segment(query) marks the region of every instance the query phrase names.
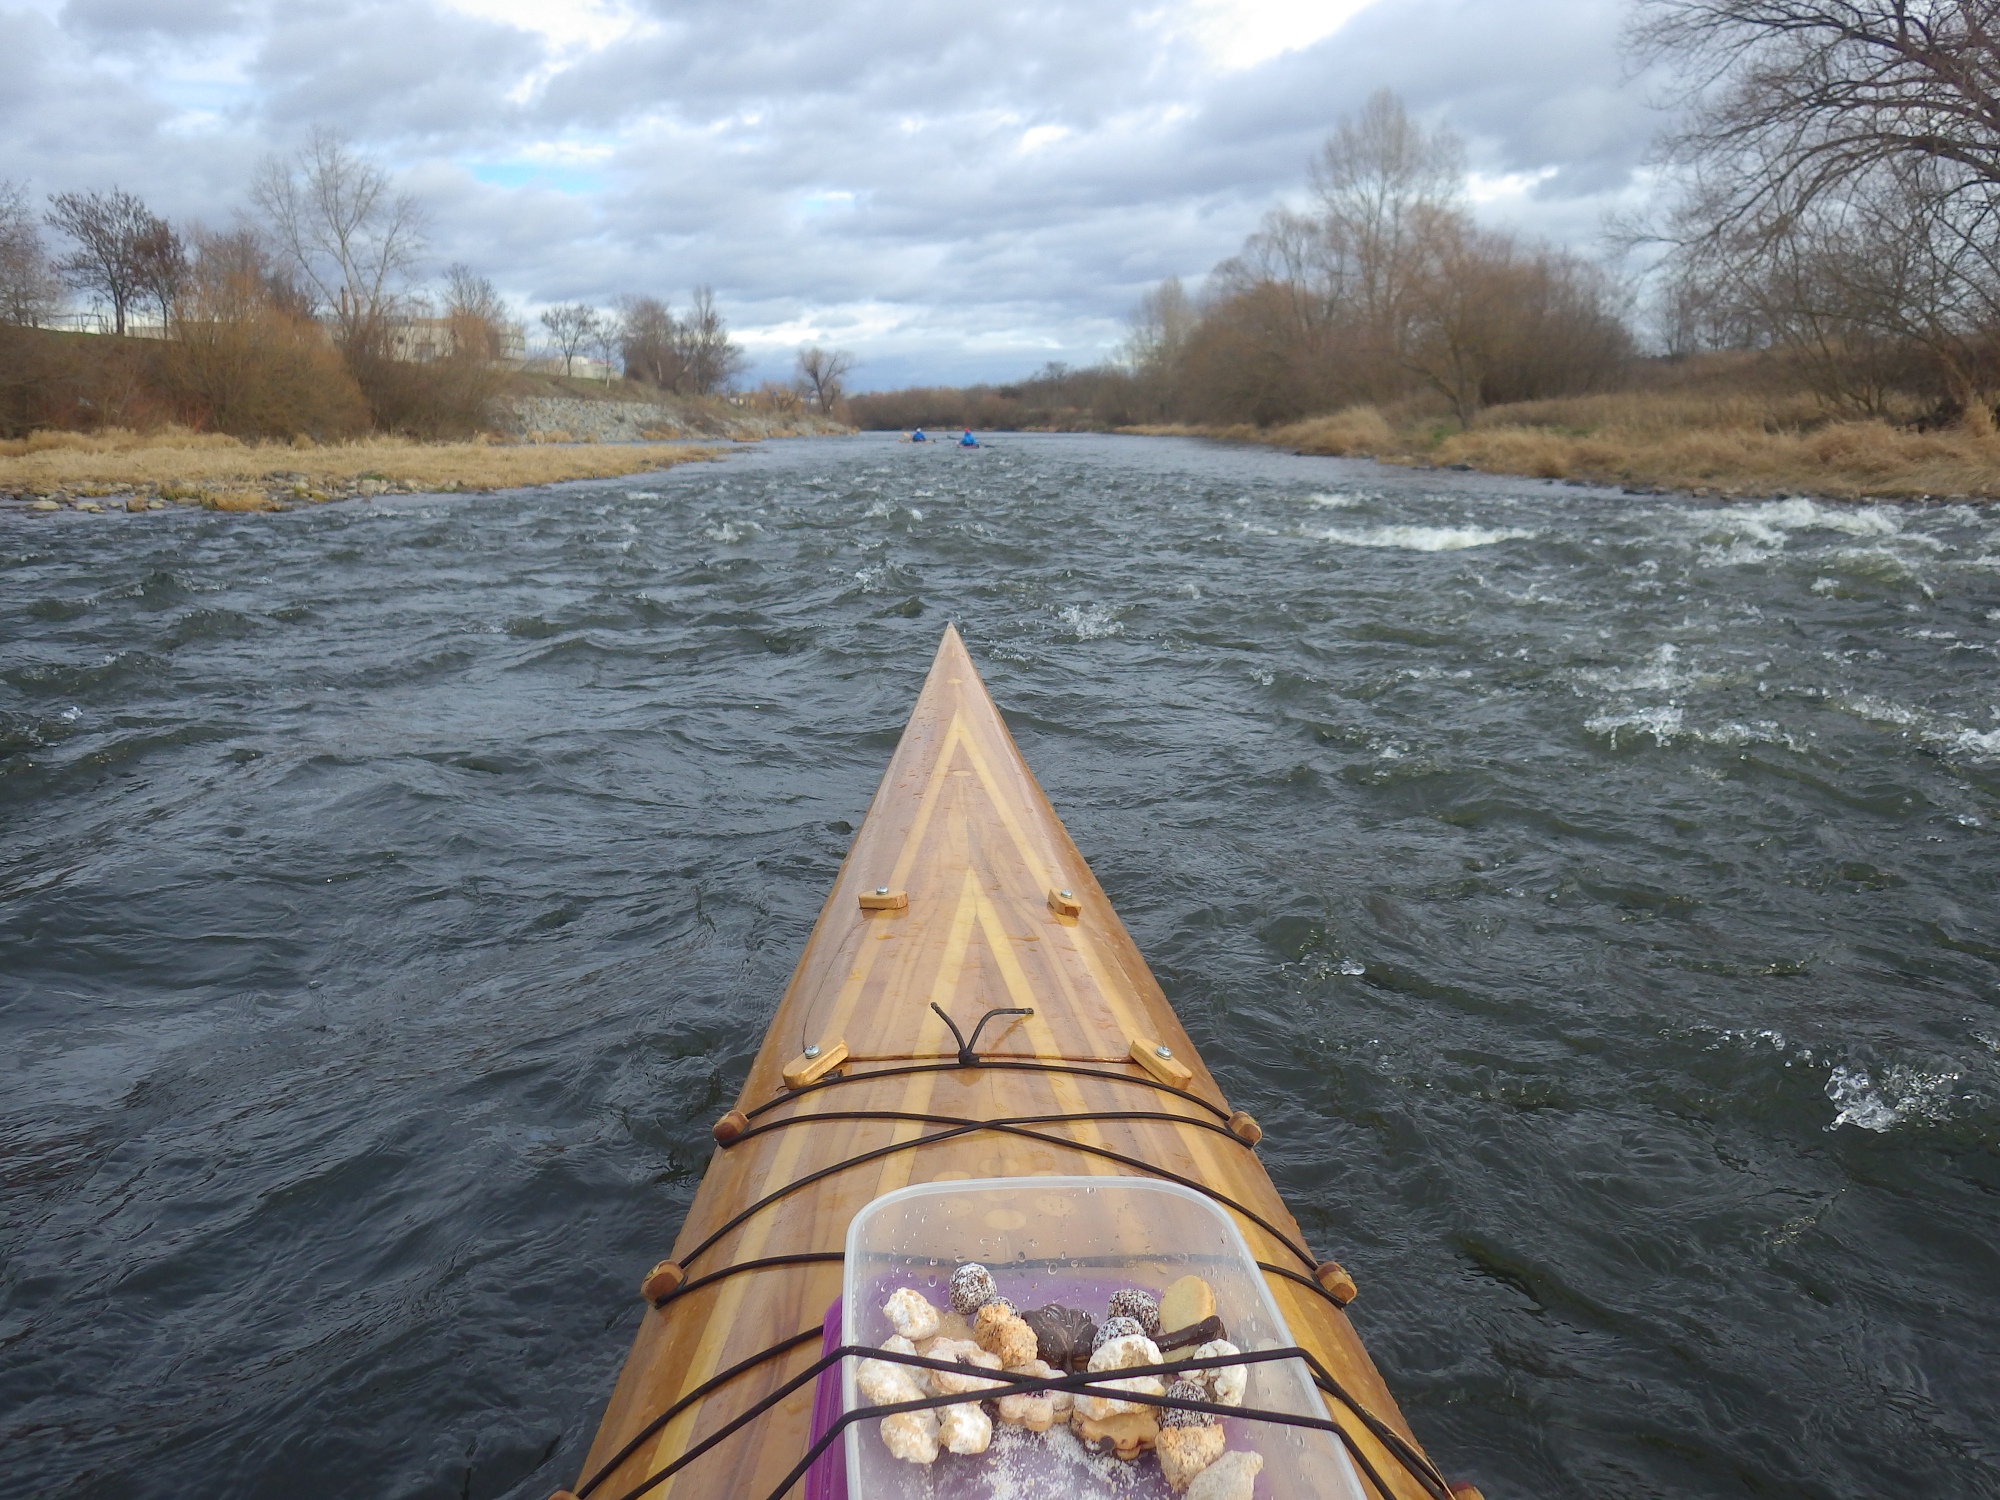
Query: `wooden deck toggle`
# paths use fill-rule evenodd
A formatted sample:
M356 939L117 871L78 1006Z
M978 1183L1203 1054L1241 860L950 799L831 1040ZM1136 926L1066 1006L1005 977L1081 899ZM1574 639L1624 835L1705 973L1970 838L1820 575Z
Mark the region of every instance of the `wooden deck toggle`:
M1171 1048L1150 1038L1139 1037L1132 1040L1130 1046L1130 1057L1158 1080L1174 1088L1185 1089L1192 1080L1193 1075L1190 1069L1173 1058Z
M1338 1305L1344 1307L1358 1295L1358 1288L1352 1277L1337 1262L1329 1260L1321 1263L1316 1267L1314 1275L1317 1282Z
M906 910L910 902L906 891L892 891L889 887L878 887L870 891L864 891L859 896L859 906L865 912Z
M787 1089L796 1091L813 1083L840 1067L849 1057L849 1049L843 1038L827 1046L813 1045L783 1069L783 1081Z
M641 1283L641 1294L649 1302L656 1302L669 1295L679 1287L685 1279L685 1272L679 1264L670 1260L658 1262Z

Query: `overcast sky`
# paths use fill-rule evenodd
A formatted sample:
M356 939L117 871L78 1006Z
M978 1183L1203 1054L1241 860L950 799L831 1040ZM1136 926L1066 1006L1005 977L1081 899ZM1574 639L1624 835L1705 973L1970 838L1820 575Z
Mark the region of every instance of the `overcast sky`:
M1642 158L1660 120L1625 74L1617 46L1626 0L1183 0L1065 5L1021 0L188 0L0 0L0 172L41 192L122 185L174 219L227 224L260 157L329 124L392 167L429 207L434 265L462 260L490 276L520 309L646 290L679 302L706 281L763 374L777 374L806 341L852 348L864 387L1016 376L1054 359L1089 364L1113 352L1141 290L1169 274L1196 279L1237 247L1269 206L1302 187L1306 158L1337 120L1383 86L1468 138L1483 218L1594 249L1604 213L1643 197Z

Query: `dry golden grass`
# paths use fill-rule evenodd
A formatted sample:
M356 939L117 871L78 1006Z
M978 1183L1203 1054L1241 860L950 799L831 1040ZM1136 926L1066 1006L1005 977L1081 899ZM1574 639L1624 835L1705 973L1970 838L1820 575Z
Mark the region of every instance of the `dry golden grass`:
M1733 494L1803 492L1839 498L2000 497L2000 438L1955 430L1921 432L1875 420L1829 421L1823 408L1805 393L1678 390L1633 392L1527 403L1490 409L1466 432L1437 421L1397 428L1372 407L1360 407L1266 431L1207 429L1211 436L1246 437L1315 454L1368 456L1399 463L1461 464L1492 472L1601 483Z
M320 499L352 491L364 481L427 491L513 488L582 479L617 477L715 457L714 450L667 444L610 444L562 447L484 442L424 443L392 438L373 438L340 445L248 443L224 436L166 429L158 432L37 433L24 440L0 442L0 492L87 495L139 490L225 509L263 509L273 500Z
M1373 455L1395 451L1398 438L1385 417L1373 406L1357 406L1323 417L1309 419L1283 429L1288 444L1304 452L1334 456Z

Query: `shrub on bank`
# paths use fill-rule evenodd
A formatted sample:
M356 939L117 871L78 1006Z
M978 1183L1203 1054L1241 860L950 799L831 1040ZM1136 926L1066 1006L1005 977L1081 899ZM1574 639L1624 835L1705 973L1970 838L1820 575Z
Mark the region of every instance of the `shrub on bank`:
M1366 405L1276 428L1222 427L1179 429L1216 437L1265 442L1308 454L1371 457L1402 463L1450 465L1549 479L1742 493L1807 492L1841 497L1962 496L2000 497L2000 436L1958 428L1923 430L1873 418L1833 418L1813 395L1790 388L1766 391L1677 389L1584 396L1490 408L1470 428L1457 432L1417 408L1393 415Z

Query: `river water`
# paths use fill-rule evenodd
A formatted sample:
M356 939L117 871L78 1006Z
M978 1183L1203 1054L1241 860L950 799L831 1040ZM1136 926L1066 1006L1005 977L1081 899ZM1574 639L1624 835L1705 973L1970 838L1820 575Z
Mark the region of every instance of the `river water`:
M537 1497L573 1477L639 1316L634 1281L664 1250L948 619L957 620L1023 748L1232 1100L1266 1125L1263 1153L1315 1247L1357 1275L1356 1322L1421 1436L1449 1471L1510 1497L2000 1496L2000 512L1783 500L1707 503L1159 439L1002 436L977 454L869 437L777 443L647 478L489 497L343 504L277 516L0 514L0 1475L15 1495Z

